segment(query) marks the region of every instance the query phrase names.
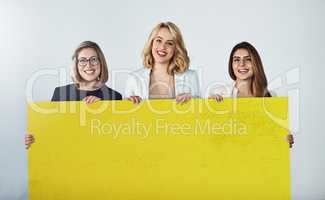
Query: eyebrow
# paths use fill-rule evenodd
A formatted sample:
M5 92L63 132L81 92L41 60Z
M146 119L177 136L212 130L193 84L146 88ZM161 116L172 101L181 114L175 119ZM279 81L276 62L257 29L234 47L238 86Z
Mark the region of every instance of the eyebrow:
M160 39L164 39L164 38L160 36L156 36L155 39L159 38ZM166 41L174 42L174 40L168 40Z
M250 58L251 56L249 54L248 56L244 56L244 58ZM233 58L240 58L240 56L233 56Z
M98 58L98 56L92 56L88 58L86 57L80 57L77 59L90 59L96 57L94 58Z

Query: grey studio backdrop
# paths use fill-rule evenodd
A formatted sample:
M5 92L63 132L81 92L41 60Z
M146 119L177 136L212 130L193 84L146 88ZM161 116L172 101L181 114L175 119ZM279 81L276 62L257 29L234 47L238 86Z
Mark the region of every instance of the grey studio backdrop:
M69 68L74 48L83 40L93 40L101 46L108 61L110 76L108 85L124 94L126 72L142 67L141 51L152 28L160 21L173 21L180 27L191 59L191 68L199 72L202 96L206 96L206 89L215 82L231 83L227 70L227 62L231 48L237 43L244 40L249 41L256 46L261 55L270 86L277 94L290 97L290 121L292 131L295 135L296 144L291 151L291 183L292 199L303 199L314 200L325 199L325 158L324 153L325 137L322 114L324 110L324 88L325 18L325 1L284 1L280 0L270 1L257 0L239 1L174 1L170 0L160 1L135 1L131 0L109 1L17 1L1 0L0 7L1 104L0 139L0 200L28 199L27 153L24 148L23 139L26 132L26 106L28 100L41 101L49 100L56 86L70 83Z

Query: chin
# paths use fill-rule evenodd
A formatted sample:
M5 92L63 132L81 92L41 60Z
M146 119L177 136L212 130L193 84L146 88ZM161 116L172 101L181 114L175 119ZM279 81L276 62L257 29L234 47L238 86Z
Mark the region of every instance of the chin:
M165 63L169 63L171 59L172 58L166 58L168 57L162 58L158 56L154 56L154 59L156 63L165 64Z
M92 82L97 81L97 78L91 77L81 77L87 82Z
M235 73L236 78L242 80L247 80L252 78L252 75L246 74L248 75L236 74Z
M248 80L252 77L245 76L244 77L242 76L237 76L235 77L239 80L245 81L243 80Z
M165 64L170 62L170 59L156 59L155 61L156 63Z

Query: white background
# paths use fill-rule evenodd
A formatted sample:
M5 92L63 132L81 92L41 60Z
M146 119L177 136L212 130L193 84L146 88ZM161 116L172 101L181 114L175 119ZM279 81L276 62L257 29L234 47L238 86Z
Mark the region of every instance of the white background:
M237 43L245 40L251 42L260 52L269 81L279 95L290 95L290 105L291 125L295 135L296 143L291 152L291 177L292 199L325 199L325 134L323 129L324 95L323 77L325 72L324 58L325 54L325 0L293 1L276 0L272 1L255 0L239 1L187 1L174 1L170 0L160 1L136 1L132 0L108 1L35 1L17 1L1 0L0 5L0 64L1 73L0 86L1 90L0 119L0 199L8 200L15 199L27 199L27 155L24 148L23 139L26 132L26 102L28 96L37 101L50 99L55 87L70 82L68 71L73 51L81 41L90 40L97 42L102 48L107 58L111 75L108 85L123 93L125 84L125 75L112 72L119 70L134 70L141 67L141 51L151 30L158 22L170 20L176 23L182 31L191 59L191 68L199 71L202 95L204 95L208 85L216 81L230 82L227 70L228 57L232 47ZM32 94L25 86L32 81ZM61 82L59 78L60 69L68 73L61 73Z

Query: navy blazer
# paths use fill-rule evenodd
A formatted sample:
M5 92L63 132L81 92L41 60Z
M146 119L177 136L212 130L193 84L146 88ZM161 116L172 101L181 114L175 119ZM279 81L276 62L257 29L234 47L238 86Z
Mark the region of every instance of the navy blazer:
M58 87L55 88L53 96L51 101L80 101L87 96L95 96L102 99L103 100L120 100L122 99L122 95L118 92L104 85L100 88L96 90L92 91L87 91L78 89L75 84L69 84L69 85Z

